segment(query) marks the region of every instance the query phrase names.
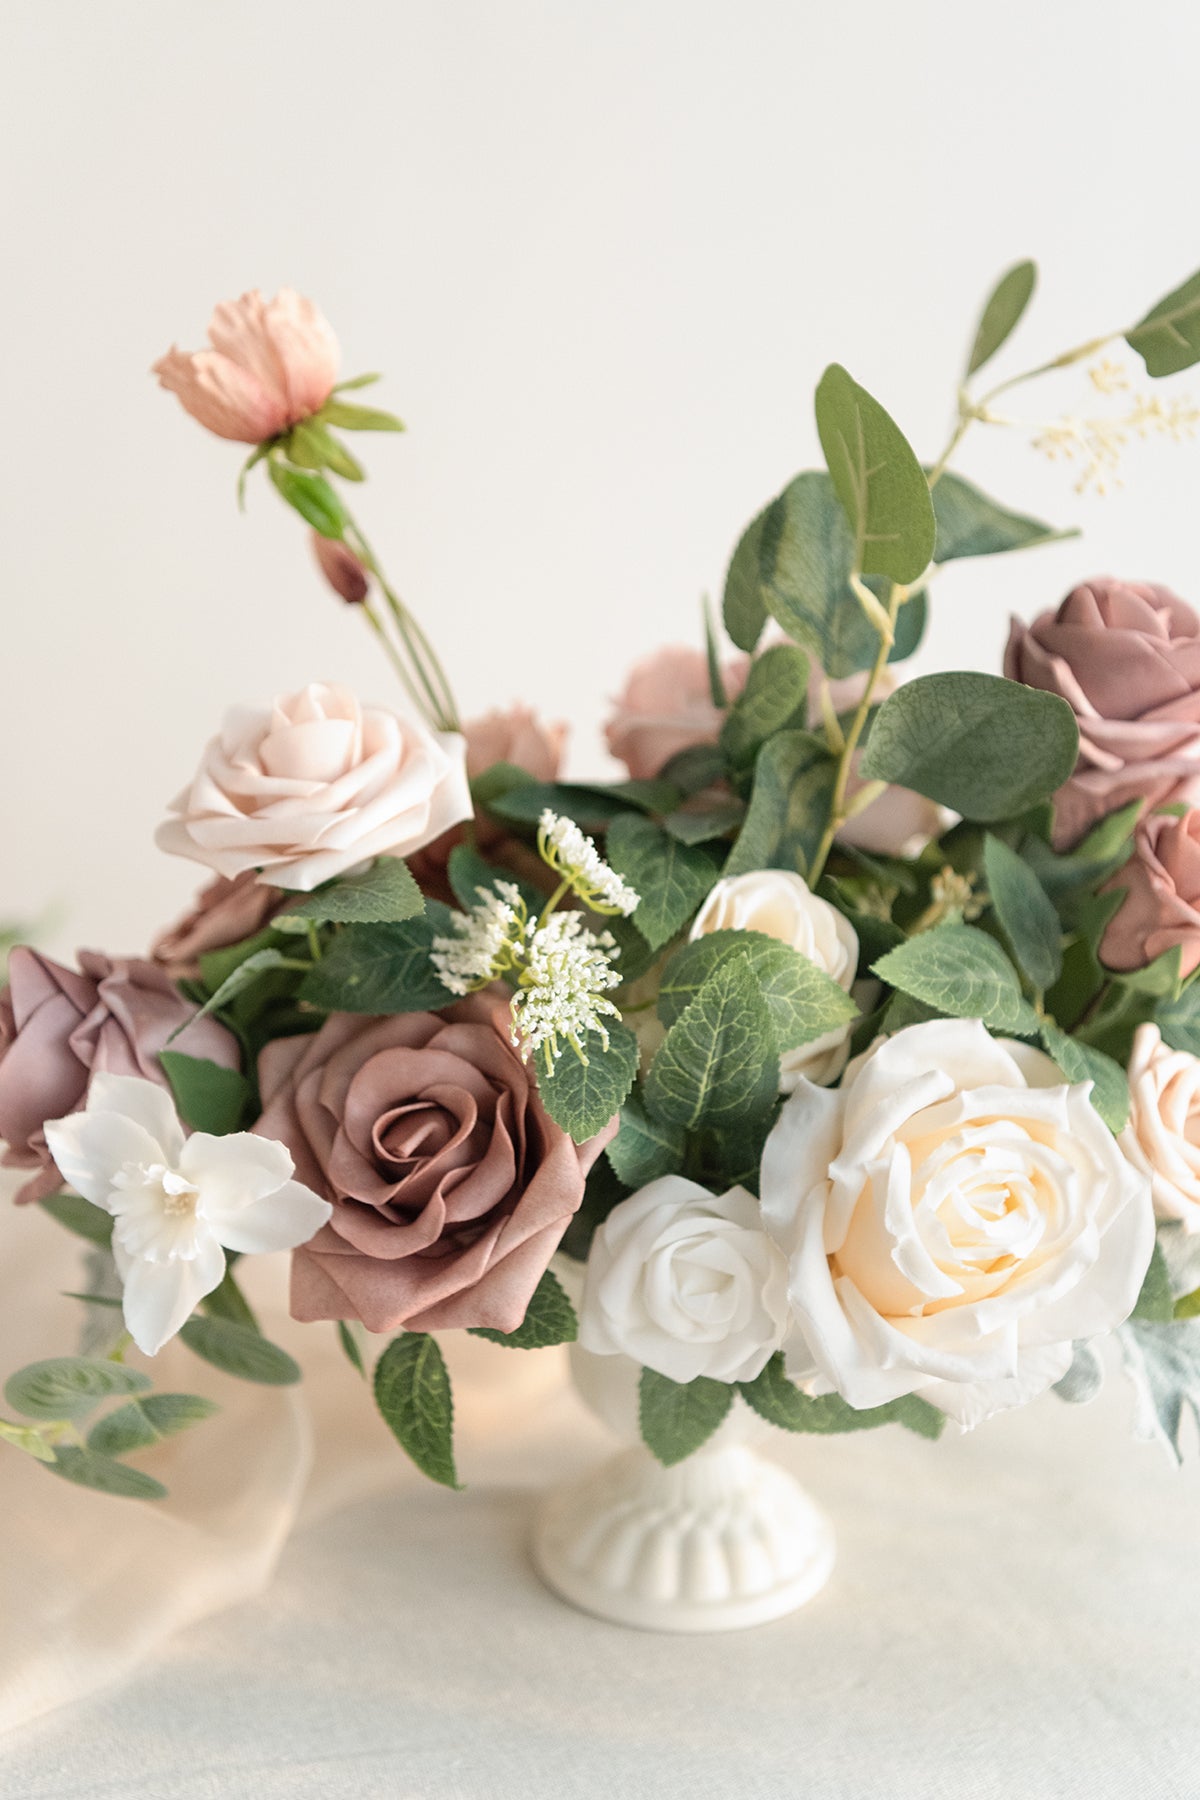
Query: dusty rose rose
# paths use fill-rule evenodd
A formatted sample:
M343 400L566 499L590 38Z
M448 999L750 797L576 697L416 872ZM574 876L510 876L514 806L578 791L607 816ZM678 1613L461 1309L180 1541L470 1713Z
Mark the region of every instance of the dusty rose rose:
M259 883L251 871L230 880L220 875L202 889L189 912L154 940L150 957L164 968L173 981L197 978L200 956L237 944L263 930L288 898L281 890Z
M96 1071L143 1077L168 1086L157 1055L196 1009L179 994L162 968L141 959L111 959L96 952L80 951L76 972L22 945L10 954L8 987L0 993L0 1137L7 1143L4 1165L35 1171L16 1196L19 1201L35 1201L62 1185L45 1142L44 1125L76 1111L84 1104L91 1075ZM236 1041L226 1028L210 1017L187 1025L171 1048L236 1069L240 1061Z
M257 289L215 307L207 329L212 348L189 353L174 347L152 367L162 387L176 394L183 406L198 422L220 437L255 444L281 433L320 410L330 394L338 373L339 347L330 326L312 302L285 287L269 302Z
M583 1194L585 1176L617 1123L580 1148L543 1112L532 1071L511 1047L508 1004L494 995L478 994L452 1005L443 1014L415 1013L382 1018L332 1014L316 1036L278 1040L262 1051L259 1071L265 1110L256 1130L287 1145L296 1163L296 1178L333 1203L333 1219L293 1256L292 1311L297 1320L359 1319L372 1331L482 1326L515 1330Z
M327 538L312 530L310 541L316 563L323 577L336 594L349 604L360 604L366 600L370 587L370 576L361 561L344 541Z
M1129 971L1143 968L1177 944L1181 947L1181 973L1188 976L1200 963L1200 812L1194 810L1181 817L1153 813L1138 825L1131 860L1107 883L1105 891L1125 890L1125 899L1105 931L1100 950L1101 961L1114 970Z
M955 816L935 802L904 788L891 786L842 826L837 834L838 841L877 856L916 857L928 842L946 829ZM866 671L830 682L830 696L835 713L841 714L857 708L867 681ZM814 666L810 679L808 703L809 729L820 730L823 718L820 696L821 670ZM880 704L901 684L894 670L887 666L875 686L873 700ZM847 798L852 801L865 785L857 773L861 752L856 751L851 764L851 774L847 787Z
M632 779L654 778L669 760L684 749L717 741L724 715L712 702L706 653L694 647L665 646L635 666L605 728L606 741L610 753L624 763ZM724 664L723 673L727 693L732 699L744 688L750 659L740 656Z
M471 814L463 738L451 733L434 734L419 722L379 707L363 707L345 687L317 683L265 706L236 708L227 713L221 733L207 745L196 777L171 805L175 816L160 826L156 840L163 849L201 862L230 879L255 868L266 883L304 892L379 855L407 856Z
M1191 607L1165 587L1100 578L1075 588L1056 612L1046 611L1029 626L1014 618L1003 666L1007 677L1063 696L1074 709L1080 728L1080 753L1075 772L1056 797L1055 842L1060 849L1074 845L1094 823L1136 798L1146 798L1148 809L1168 801L1200 802L1200 621Z

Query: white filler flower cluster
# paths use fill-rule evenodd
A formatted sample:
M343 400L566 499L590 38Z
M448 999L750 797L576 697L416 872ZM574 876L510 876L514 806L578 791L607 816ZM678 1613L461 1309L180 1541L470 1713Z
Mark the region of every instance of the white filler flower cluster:
M639 897L600 856L595 844L573 820L545 808L539 818L538 849L541 857L592 910L602 913L632 915L639 902Z

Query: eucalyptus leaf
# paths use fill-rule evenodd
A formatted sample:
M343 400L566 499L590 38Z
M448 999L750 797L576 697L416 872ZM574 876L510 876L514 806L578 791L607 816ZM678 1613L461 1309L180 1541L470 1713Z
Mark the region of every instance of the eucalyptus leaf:
M300 999L319 1010L352 1012L358 1014L386 1014L435 1009L448 1005L453 997L442 983L429 959L434 938L450 931L450 909L429 899L423 914L397 924L347 926L301 985Z
M167 1488L152 1476L92 1450L73 1446L56 1446L53 1464L47 1464L52 1472L69 1481L116 1497L150 1500L163 1499L167 1494Z
M405 1332L388 1345L376 1365L373 1388L376 1404L387 1425L416 1466L431 1479L454 1490L459 1488L453 1449L453 1403L450 1379L439 1345L429 1333Z
M734 1389L728 1385L702 1376L686 1383L677 1383L651 1369L643 1369L639 1389L639 1423L643 1441L660 1463L669 1467L681 1462L698 1449L712 1436L729 1411L734 1397Z
M993 357L1011 334L1028 306L1036 285L1037 271L1034 261L1024 260L1012 266L1001 276L989 296L980 318L967 365L966 376L972 375Z
M606 1153L614 1171L628 1189L637 1189L660 1177L678 1172L683 1164L685 1137L681 1127L650 1115L637 1095L631 1095L622 1106L618 1132L608 1145Z
M87 1448L103 1456L117 1457L154 1445L212 1416L218 1409L214 1401L197 1395L173 1393L153 1393L127 1402L102 1418L89 1430Z
M984 866L991 903L1015 958L1035 988L1043 993L1057 982L1062 970L1062 927L1056 911L1030 867L1001 839L989 833L985 839Z
M807 655L793 644L778 644L769 647L751 663L745 686L727 714L721 733L721 746L734 767L751 761L765 740L791 723L801 729L805 728L810 664Z
M885 409L838 364L828 366L816 390L816 419L822 448L834 487L851 527L855 545L854 568L861 574L878 574L904 586L914 584L931 561L935 547L936 527L931 495L924 472L908 442Z
M1143 359L1148 374L1155 379L1186 370L1200 359L1200 272L1196 272L1153 307L1136 326L1126 333L1126 341Z
M781 1053L801 1046L849 1023L857 1015L855 1003L841 986L806 957L782 942L755 931L723 930L705 934L683 947L673 956L663 972L658 999L659 1017L670 1028L711 978L723 966L738 956L745 959L769 1009L777 1048Z
M726 576L723 600L723 617L728 634L736 647L751 653L756 647L766 624L767 614L760 576L761 542L769 512L758 514L742 535L734 551Z
M957 559L1003 553L1064 540L1080 535L1076 528L1058 530L1035 518L1005 508L961 476L946 471L931 492L938 529L933 561L939 565Z
M114 1361L66 1356L37 1361L20 1369L10 1376L5 1386L5 1399L9 1406L26 1417L47 1421L73 1420L85 1416L106 1398L143 1391L152 1386L149 1378L139 1371Z
M873 974L904 993L948 1016L981 1020L995 1031L1013 1030L1028 1025L1030 1011L1023 997L1018 974L998 944L979 928L960 924L943 924L910 939L885 954L873 966Z
M277 1386L294 1384L301 1379L301 1369L290 1355L266 1339L255 1329L231 1319L207 1315L195 1315L186 1321L179 1333L181 1339L194 1354L231 1376L258 1384Z
M483 1327L468 1327L471 1334L503 1346L525 1350L550 1347L575 1341L578 1334L578 1320L574 1309L561 1284L551 1270L546 1269L530 1299L522 1323L510 1332Z
M311 923L398 923L423 913L425 902L421 892L403 860L392 856L380 856L366 870L354 875L344 876L290 903L284 916L301 918Z
M167 1075L180 1117L193 1129L215 1135L225 1135L239 1130L250 1096L250 1084L242 1074L207 1060L164 1049L160 1054L160 1062Z
M563 1049L550 1071L539 1068L538 1090L547 1114L578 1143L586 1142L609 1122L629 1093L637 1073L639 1055L636 1037L624 1024L609 1021L607 1050L597 1030L589 1033L583 1044L586 1064L569 1045Z
M837 767L822 739L806 732L784 731L771 738L758 754L748 811L724 869L727 877L768 868L806 871L816 853L831 805Z
M683 927L708 893L720 872L720 859L703 847L685 845L651 820L637 814L627 814L612 821L606 844L606 855L613 868L626 879L640 897L634 917L638 930L653 950L659 948Z
M688 1130L703 1121L716 1129L770 1110L778 1088L778 1054L770 1011L746 955L730 957L712 974L669 1029L651 1067L644 1089L645 1104L654 1115Z
M98 1206L72 1193L61 1193L46 1197L40 1201L41 1208L67 1230L93 1244L106 1248L111 1244L114 1221L112 1216Z

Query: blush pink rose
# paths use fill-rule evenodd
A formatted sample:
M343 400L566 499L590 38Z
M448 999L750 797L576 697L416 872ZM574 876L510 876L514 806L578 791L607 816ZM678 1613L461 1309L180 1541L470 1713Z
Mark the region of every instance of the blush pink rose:
M383 1018L332 1014L315 1036L278 1040L263 1049L259 1072L265 1110L256 1131L285 1144L295 1160L296 1178L333 1203L333 1217L292 1259L292 1313L298 1320L358 1319L374 1332L482 1326L510 1332L521 1323L531 1296L582 1199L586 1174L617 1125L579 1147L544 1113L532 1070L511 1046L509 1006L495 994L476 994L438 1014L414 1013Z
M176 394L186 411L219 437L255 444L278 435L317 412L327 402L338 374L339 348L331 328L313 303L286 287L268 302L257 289L215 307L207 329L212 348L188 353L174 347L152 367L162 387Z
M606 742L611 754L625 764L631 779L652 779L680 751L700 745L717 743L724 715L712 702L706 653L694 647L665 646L634 666L605 728ZM744 688L750 658L737 657L724 665L723 674L728 697L734 698Z
M1200 812L1194 810L1181 817L1153 813L1138 824L1131 860L1107 883L1105 891L1125 891L1125 899L1107 927L1099 949L1102 962L1113 970L1130 971L1143 968L1176 945L1180 946L1182 975L1190 975L1200 964Z
M315 684L266 706L233 709L227 714L221 733L208 744L196 776L171 805L175 816L158 828L157 841L164 850L204 863L230 880L253 869L266 884L305 892L380 855L407 856L472 814L462 736L434 733L418 722L379 707L365 707L343 686Z
M163 969L139 959L111 959L96 952L80 951L76 972L22 945L10 954L8 987L0 993L0 1136L7 1146L3 1165L35 1171L16 1196L22 1202L40 1199L62 1186L44 1137L45 1121L59 1119L83 1107L93 1072L142 1077L168 1086L158 1055L181 1026L185 1027L170 1047L235 1070L241 1062L233 1034L213 1018L191 1019L196 1009L179 994Z
M211 952L229 947L263 931L288 898L281 890L259 883L251 871L230 880L220 875L202 889L190 911L156 939L151 950L151 958L166 970L173 982L199 976L199 958Z
M1148 810L1169 801L1200 802L1200 621L1191 607L1165 587L1100 578L1075 588L1056 612L1043 613L1029 626L1014 618L1003 666L1008 678L1061 695L1073 708L1081 731L1077 770L1057 795L1054 841L1060 850L1076 843L1096 822L1134 799L1145 798Z

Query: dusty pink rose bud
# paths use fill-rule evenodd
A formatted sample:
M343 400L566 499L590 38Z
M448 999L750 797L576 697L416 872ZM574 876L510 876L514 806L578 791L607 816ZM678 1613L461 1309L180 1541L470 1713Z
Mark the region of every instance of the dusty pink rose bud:
M79 971L66 968L27 947L17 947L9 959L9 986L0 993L0 1137L7 1143L4 1166L35 1170L16 1197L20 1201L39 1200L62 1185L44 1138L44 1124L78 1110L84 1104L92 1072L140 1076L168 1086L158 1055L181 1025L186 1027L170 1047L228 1068L239 1068L239 1051L232 1033L211 1017L187 1023L196 1009L177 992L164 970L145 960L109 958L96 952L79 952Z
M1200 802L1200 621L1192 608L1165 587L1100 578L1075 588L1056 612L1043 613L1029 626L1014 618L1003 666L1007 677L1063 696L1074 709L1080 728L1080 755L1074 775L1057 793L1054 842L1059 849L1072 846L1099 820L1136 798L1146 798L1148 809L1168 801Z
M1125 972L1143 968L1177 944L1181 949L1181 971L1187 977L1200 963L1200 812L1193 810L1182 816L1151 814L1138 825L1131 860L1107 883L1104 891L1124 890L1126 897L1105 931L1100 948L1101 961L1111 969Z
M191 910L154 941L150 957L164 968L172 980L194 979L199 973L199 958L207 953L237 944L263 930L288 897L281 890L259 883L251 870L231 880L219 876L200 891Z
M585 1176L617 1124L579 1147L544 1113L532 1070L511 1046L508 1003L494 995L477 994L438 1013L413 1013L383 1018L332 1014L315 1036L277 1040L263 1049L259 1070L265 1111L255 1130L286 1145L296 1162L296 1178L333 1203L333 1217L292 1259L292 1313L299 1320L358 1319L374 1332L481 1326L514 1330L583 1196Z
M184 409L219 437L255 444L277 435L319 411L329 397L338 374L339 348L330 326L313 303L286 287L268 302L257 289L215 307L207 329L212 348L189 353L173 348L152 366L161 386L177 395Z
M651 779L681 750L717 741L724 715L712 702L706 654L695 647L664 646L634 667L606 725L606 742L612 755L622 761L633 779ZM744 687L750 659L738 656L723 667L727 695L733 699Z
M314 531L309 536L317 565L331 588L347 603L360 604L367 598L370 586L369 576L360 560L345 542L325 537Z

